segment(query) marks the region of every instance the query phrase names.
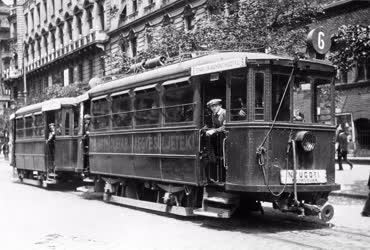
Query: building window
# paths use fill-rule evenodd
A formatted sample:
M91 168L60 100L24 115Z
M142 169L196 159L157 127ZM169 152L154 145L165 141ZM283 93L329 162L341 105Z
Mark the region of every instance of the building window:
M33 61L35 57L34 43L32 43L31 46L31 54Z
M41 17L40 14L41 16L40 9L40 4L37 4L37 15L38 25L42 24L41 23Z
M194 14L189 6L187 6L184 11L184 18L185 26L185 30L192 30L194 27Z
M88 64L89 68L89 79L92 79L94 74L93 71L94 67L94 63L93 59L90 59Z
M51 3L52 7L51 5L52 9L52 15L56 14L55 13L55 4L54 0L52 0Z
M44 0L43 3L44 8L45 12L45 20L43 21L47 22L48 18L47 19L48 13L47 4L47 0Z
M100 3L99 6L99 15L101 23L102 30L106 29L105 28L105 22L104 11L104 7L102 3Z
M93 29L93 19L92 12L92 8L88 8L86 11L87 16L87 20L88 24L90 30Z
M135 57L137 54L137 39L136 37L132 37L130 40L130 45L131 49L132 57Z
M73 84L74 82L74 73L73 75L74 68L73 67L69 67L68 73L69 75L69 84Z
M41 59L41 47L40 40L38 40L36 45L37 47L38 55Z
M77 20L77 24L78 34L81 35L82 35L82 28L81 15L78 15L76 16Z
M78 63L78 71L79 81L81 81L82 83L83 79L83 66L81 62L79 65Z
M72 22L73 21L69 20L67 22L68 36L70 40L73 40L72 26Z
M33 30L35 26L34 17L34 11L33 8L30 12L31 21L32 25L32 30Z
M363 60L358 63L357 64L358 77L357 78L358 81L370 80L370 58L366 59L368 60Z
M55 33L53 32L52 31L50 35L51 37L51 43L53 51L55 51L55 47L56 49L55 44Z
M48 42L47 35L44 35L44 44L43 45L45 49L46 55L48 54Z
M188 30L188 31L193 29L194 27L193 23L194 17L193 15L188 15L184 17L185 25L185 29Z
M100 57L100 61L101 71L101 75L104 76L105 76L105 59L102 57Z
M120 18L119 22L120 24L126 21L127 17L127 9L128 8L124 7L120 15Z
M59 27L59 38L61 46L65 45L64 44L64 36L63 27L61 24Z
M26 14L24 15L26 30L27 33L29 28L28 19L28 15Z
M63 0L60 0L60 10L64 9L63 8Z
M132 8L133 12L136 12L138 8L137 0L133 0L132 3Z

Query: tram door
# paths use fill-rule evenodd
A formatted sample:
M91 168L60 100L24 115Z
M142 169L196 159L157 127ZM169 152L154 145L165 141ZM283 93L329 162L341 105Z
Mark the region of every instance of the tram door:
M210 183L221 184L225 182L226 171L225 170L223 160L223 141L225 137L225 133L217 133L210 136L206 136L206 131L202 131L201 136L201 147L203 155L203 163L204 175ZM214 73L208 75L202 76L201 80L202 98L202 127L207 126L208 128L212 128L212 111L207 106L207 102L213 99L222 99L221 105L224 110L226 106L226 82L225 75L221 73Z

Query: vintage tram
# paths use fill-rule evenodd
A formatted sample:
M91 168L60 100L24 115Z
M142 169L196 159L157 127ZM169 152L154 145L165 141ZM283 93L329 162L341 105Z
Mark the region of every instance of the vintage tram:
M323 220L329 220L333 214L333 208L327 204L329 192L340 188L335 182L334 153L335 136L333 92L334 68L322 61L297 60L261 53L246 53L225 52L211 54L111 81L93 88L88 92L91 118L89 158L90 175L105 186L105 201L158 210L177 214L228 217L238 208L243 209L258 207L260 201L272 202L275 208L304 215L320 215ZM210 122L210 115L205 103L214 98L221 98L227 114L225 126L226 132L213 140L206 138L202 128Z
M74 161L70 166L76 172L83 172L95 181L95 190L104 190L104 201L187 216L197 215L228 218L237 210L242 211L261 208L261 202L271 202L276 209L301 215L318 215L325 221L331 220L334 212L333 207L327 203L329 193L340 188L335 182L334 157L335 153L334 96L334 68L321 60L301 60L261 53L233 52L218 52L147 70L95 86L82 97L74 99L79 101L78 113L74 102L70 107L70 124L78 123L78 134L71 127L69 137L72 143L64 149L72 155L67 160ZM205 134L205 128L211 127L212 115L206 105L208 101L216 98L221 99L226 112L225 130L211 138ZM28 165L22 139L16 140L16 168L22 173L42 171ZM38 106L38 111L27 107L17 112L15 122L19 129L27 128L24 123L25 115L32 114L32 119L36 119L34 112L41 112L44 130L49 116ZM84 136L89 138L81 143L89 146L86 152L74 144ZM160 59L140 64L146 68L163 63ZM87 115L91 120L90 126L84 126L81 119ZM59 112L63 110L63 105L59 105ZM42 151L38 159L44 159ZM56 170L58 154L56 149ZM20 126L17 117L21 117ZM47 164L41 160L41 166Z
M56 184L61 181L68 181L80 179L82 170L77 165L79 117L78 102L78 98L58 98L20 108L11 118L12 127L13 127L12 145L14 145L13 154L13 164L15 172L20 181L29 184L46 186ZM53 141L48 140L51 135L50 127L51 123L55 128Z

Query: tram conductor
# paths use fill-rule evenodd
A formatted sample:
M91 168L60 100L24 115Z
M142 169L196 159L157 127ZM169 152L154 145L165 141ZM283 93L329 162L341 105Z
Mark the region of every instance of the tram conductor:
M221 104L222 100L220 99L212 99L207 103L207 107L211 109L212 113L212 128L207 128L206 126L206 134L207 136L211 136L215 134L224 132L225 130L225 126L224 128L226 117L226 110L222 108Z

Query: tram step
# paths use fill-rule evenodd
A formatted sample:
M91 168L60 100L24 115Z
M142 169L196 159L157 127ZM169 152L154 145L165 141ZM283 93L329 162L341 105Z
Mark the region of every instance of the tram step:
M204 197L205 202L206 201L224 204L238 204L239 202L239 195L229 193L214 191L210 191L207 196Z
M53 173L48 173L48 177L53 177L53 178L57 177L57 174Z
M206 209L200 208L193 211L194 214L196 215L209 217L220 218L230 218L234 210L230 209L219 208L211 207L208 206Z

